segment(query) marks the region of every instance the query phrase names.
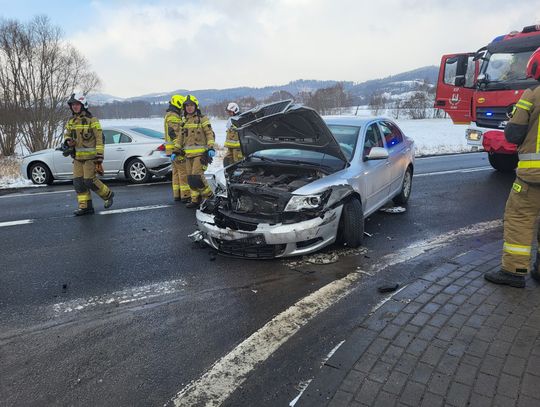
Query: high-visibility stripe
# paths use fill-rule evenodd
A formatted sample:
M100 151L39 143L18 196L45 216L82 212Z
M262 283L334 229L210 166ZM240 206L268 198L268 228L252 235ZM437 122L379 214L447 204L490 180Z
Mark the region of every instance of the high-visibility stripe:
M103 155L104 153L104 147L103 145L100 145L96 146L96 153L99 154Z
M206 152L206 149L204 148L200 149L185 149L185 153L188 154L195 154L202 153Z
M100 123L98 122L93 122L92 124L91 122L91 127L95 129L101 129Z
M179 189L182 191L189 191L190 189L189 185L180 185Z
M518 164L518 168L540 168L540 161L538 160L532 160L530 161L519 161Z
M173 190L176 191L181 189L180 185L176 184L173 184Z
M530 256L531 252L531 246L522 245L510 244L505 242L503 246L503 251L508 253L511 254L517 255Z
M227 141L224 144L225 147L232 148L240 148L240 144L239 142Z
M517 103L519 103L529 107L529 108L533 106L533 103L528 101L524 99L519 99Z
M91 196L90 192L86 192L88 193L83 193L77 194L77 198L78 202L85 202L89 200L91 200Z
M530 112L532 104L526 104L525 101L521 100L516 103L516 107L523 109Z
M202 124L198 124L186 123L185 125L184 123L184 128L191 129L201 128L202 126Z
M526 153L522 154L518 154L519 160L524 161L540 160L540 154L536 153Z
M173 117L175 116L171 116L167 118L167 122L174 123L183 123L183 120L181 118Z

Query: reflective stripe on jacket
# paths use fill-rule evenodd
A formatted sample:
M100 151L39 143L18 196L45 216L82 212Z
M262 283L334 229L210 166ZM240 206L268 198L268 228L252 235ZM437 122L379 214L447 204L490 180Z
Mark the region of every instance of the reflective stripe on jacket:
M98 119L94 117L86 111L82 110L79 114L74 114L68 121L65 127L64 140L71 139L75 141L75 159L80 160L89 160L98 157L103 158L104 152L103 133Z

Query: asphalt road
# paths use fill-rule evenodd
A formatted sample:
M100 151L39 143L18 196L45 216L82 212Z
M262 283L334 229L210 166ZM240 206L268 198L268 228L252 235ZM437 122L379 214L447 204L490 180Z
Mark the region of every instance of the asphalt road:
M0 406L67 405L133 406L164 405L174 399L183 404L177 393L206 373L214 364L295 303L357 270L370 270L344 298L311 319L242 374L242 380L235 383L223 405L287 406L322 363L329 352L344 339L382 297L376 290L378 283L391 281L405 284L453 252L500 236L501 228L483 230L456 240L450 245L379 270L376 264L395 253L406 253L411 244L457 233L452 231L501 218L514 175L490 170L486 155L479 153L417 159L411 200L405 214L376 213L366 220L367 236L362 250L345 251L332 247L323 252L330 258L336 253L340 260L324 266L295 260L250 261L225 257L191 242L187 236L196 229L193 211L171 201L170 185L159 183L141 186L110 183L116 194L114 207L90 217L75 218L71 214L77 199L68 184L0 194ZM272 349L271 339L260 347ZM102 204L97 197L96 209Z

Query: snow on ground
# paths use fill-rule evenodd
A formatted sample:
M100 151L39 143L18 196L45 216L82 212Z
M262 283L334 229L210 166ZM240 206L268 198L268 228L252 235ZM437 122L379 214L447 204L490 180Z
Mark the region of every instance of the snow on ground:
M465 152L471 151L471 147L466 144L465 133L467 126L459 125L454 125L450 119L430 119L418 120L405 119L401 120L395 120L404 133L415 141L417 156ZM18 174L20 158L0 158L0 188L12 188L25 187L33 184ZM212 173L221 168L223 157L225 153L223 146L225 139L226 120L220 119L211 119L212 126L216 135L216 145L217 155L207 171ZM163 132L163 118L158 118L141 119L111 120L101 120L102 127L116 126L144 127ZM363 117L371 116L371 111L361 108L358 112L358 116Z

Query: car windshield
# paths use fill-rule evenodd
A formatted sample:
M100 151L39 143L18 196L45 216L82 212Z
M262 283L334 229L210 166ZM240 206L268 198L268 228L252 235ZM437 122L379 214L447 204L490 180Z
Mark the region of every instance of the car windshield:
M146 128L137 127L129 129L131 130L138 133L151 137L159 139L164 139L164 133L154 130Z
M269 149L265 150L260 150L251 155L251 156L262 160L284 162L292 164L299 164L297 165L307 164L326 168L335 171L343 168L344 162L336 157L319 152L309 150L295 149Z
M353 157L360 129L361 128L357 126L341 125L337 125L327 124L337 142L339 143L340 147L346 158L350 161Z
M512 53L495 53L490 55L488 60L483 65L482 70L485 75L488 82L500 82L519 81L527 79L526 72L527 63L533 51L524 51L526 52Z

